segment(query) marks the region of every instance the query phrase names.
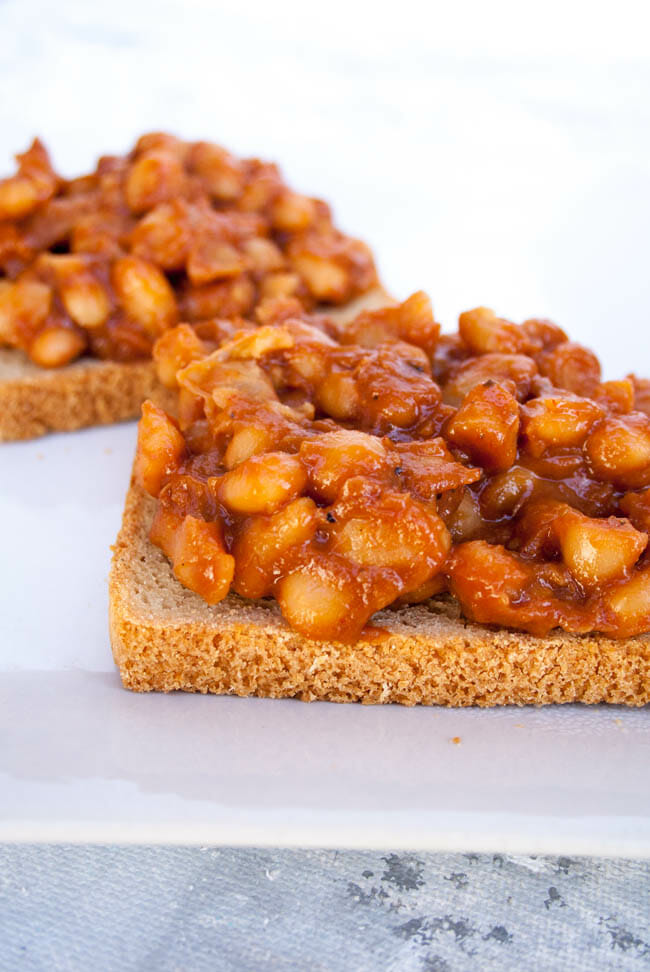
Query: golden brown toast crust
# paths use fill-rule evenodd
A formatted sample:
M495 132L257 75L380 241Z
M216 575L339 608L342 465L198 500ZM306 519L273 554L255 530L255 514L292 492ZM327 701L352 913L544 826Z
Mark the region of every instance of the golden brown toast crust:
M49 432L68 431L90 426L108 424L138 417L142 401L155 395L159 400L163 391L156 378L153 361L125 363L85 359L57 370L46 371L30 363L22 353L14 350L0 350L0 442L37 438Z
M31 439L52 432L66 431L138 418L143 400L152 398L165 407L172 408L173 398L157 381L153 361L126 363L83 358L67 366L49 371L34 365L21 351L0 348L0 442ZM341 307L325 311L338 322L348 321L363 309L373 309L393 302L384 289L379 286Z
M344 702L495 706L503 704L593 703L606 702L638 706L650 703L650 635L619 641L597 635L579 636L558 632L543 638L469 623L458 618L452 604L444 599L375 615L370 636L354 645L311 641L287 627L274 601L248 601L232 595L213 608L175 579L168 560L147 538L155 502L133 483L128 492L122 527L116 543L110 577L110 632L114 658L125 686L135 691L178 690Z

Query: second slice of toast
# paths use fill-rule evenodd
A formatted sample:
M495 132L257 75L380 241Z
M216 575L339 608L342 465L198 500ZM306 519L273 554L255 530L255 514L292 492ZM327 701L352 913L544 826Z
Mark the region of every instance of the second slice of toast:
M69 431L91 426L110 424L139 417L142 402L149 398L173 411L173 397L157 380L154 363L150 360L125 363L87 358L82 358L64 367L48 370L33 364L22 351L0 348L0 442L31 439L52 432ZM334 320L344 324L365 309L371 310L392 302L383 288L378 286L341 307L322 309Z
M30 439L52 432L68 431L90 426L109 424L137 417L143 400L154 396L159 402L164 389L158 384L153 361L127 363L82 359L63 368L49 371L34 365L21 351L0 349L0 442Z

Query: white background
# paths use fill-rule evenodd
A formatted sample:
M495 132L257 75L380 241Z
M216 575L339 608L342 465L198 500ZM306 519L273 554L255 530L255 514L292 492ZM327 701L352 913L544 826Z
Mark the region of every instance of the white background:
M440 320L451 329L460 310L483 303L514 319L548 315L601 354L609 378L634 369L649 376L650 75L647 3L556 3L388 4L255 2L220 4L0 0L0 171L10 171L10 155L41 133L65 175L91 167L99 154L126 151L140 132L160 128L279 160L294 186L334 202L341 225L372 243L387 287L400 297L421 286L430 291ZM173 696L133 696L121 690L111 660L106 625L109 547L118 529L135 440L133 424L0 447L0 838L341 844L650 855L649 713L611 707L482 711L383 708Z

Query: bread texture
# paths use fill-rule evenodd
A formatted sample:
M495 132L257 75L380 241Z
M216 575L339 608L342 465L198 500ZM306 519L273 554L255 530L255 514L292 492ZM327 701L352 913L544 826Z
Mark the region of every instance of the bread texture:
M249 601L232 594L214 607L178 583L164 554L147 539L156 502L132 482L127 497L122 526L115 546L109 584L111 644L124 686L135 691L184 691L341 702L420 704L455 706L537 705L574 702L593 703L605 702L641 706L650 703L650 635L619 641L598 635L575 636L560 631L544 638L470 623L461 619L453 600L443 597L420 605L382 611L374 617L367 635L354 645L310 640L288 627L274 600Z
M32 363L24 353L17 350L0 348L0 442L31 439L53 432L69 431L86 427L109 424L137 418L143 401L150 398L167 409L173 409L173 397L157 380L152 360L124 363L85 358L58 369L46 370ZM345 305L325 312L340 324L351 319L363 309L374 309L393 302L382 287L378 286Z
M135 418L143 401L149 397L164 398L162 387L157 380L153 361L127 363L82 359L63 368L47 371L31 363L23 353L15 350L0 350L0 441L12 441L36 438L50 432L68 431L89 426L103 425Z

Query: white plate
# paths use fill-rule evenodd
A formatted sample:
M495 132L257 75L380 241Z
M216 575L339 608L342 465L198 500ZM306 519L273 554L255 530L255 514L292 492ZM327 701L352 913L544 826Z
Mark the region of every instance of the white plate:
M177 695L134 695L123 690L113 668L106 629L108 549L116 534L135 441L135 426L127 425L1 447L3 548L0 600L0 840L128 841L237 844L404 847L650 856L650 722L647 709L632 711L617 707L478 710L413 709Z

